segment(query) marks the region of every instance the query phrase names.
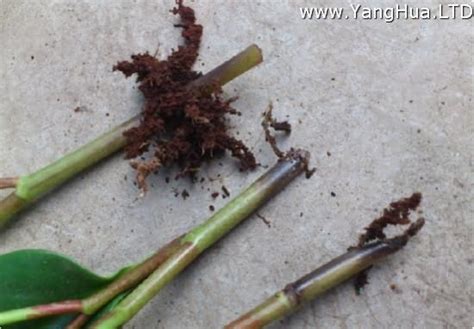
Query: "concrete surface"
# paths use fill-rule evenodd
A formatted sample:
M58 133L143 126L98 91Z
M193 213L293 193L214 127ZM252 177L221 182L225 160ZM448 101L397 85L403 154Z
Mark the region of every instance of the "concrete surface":
M199 68L205 72L255 41L264 50L265 64L226 87L228 94L241 96L235 104L245 115L232 121L263 164L274 163L274 157L265 142L257 117L272 99L277 117L288 116L295 129L290 138L281 144L301 146L310 150L318 170L312 180L298 179L259 212L271 221L271 229L254 215L204 256L148 305L126 328L218 328L286 284L342 252L355 241L358 233L392 200L419 190L424 193L423 210L428 224L406 249L372 270L370 284L359 298L349 284L339 287L271 328L468 328L474 325L473 310L473 126L473 25L472 20L401 20L390 24L375 20L301 20L299 10L300 6L349 6L348 2L310 1L193 1L199 20L206 27ZM168 13L173 1L38 1L0 0L0 142L1 174L18 175L37 169L138 112L141 100L132 79L125 80L121 74L110 72L113 64L135 52L160 49L160 56L166 56L179 40L174 17ZM226 200L212 201L211 192L225 184L234 196L263 172L262 168L248 175L239 174L233 161L203 170L205 176L223 175L220 180L193 187L185 181L164 185L164 174L154 179L155 188L142 200L138 200L132 170L118 155L58 190L19 218L17 223L1 236L0 253L23 248L45 248L61 252L104 274L137 260L211 215L208 205L222 206ZM185 201L173 196L173 188L187 188L192 196ZM426 0L423 4L435 9L439 2ZM375 7L375 1L360 3ZM389 287L392 283L398 287L394 293ZM383 5L392 6L396 3L388 0ZM83 106L78 114L72 110Z

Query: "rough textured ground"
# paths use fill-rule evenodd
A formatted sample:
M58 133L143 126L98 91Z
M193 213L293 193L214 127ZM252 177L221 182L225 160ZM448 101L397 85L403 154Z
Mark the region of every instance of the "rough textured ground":
M311 180L299 179L259 212L271 225L254 216L206 254L139 314L127 328L217 328L315 266L345 251L349 241L357 242L357 235L389 202L417 191L423 192L422 210L427 222L421 233L404 250L371 271L370 283L358 298L348 283L271 328L465 328L473 326L473 249L474 214L473 144L473 22L469 21L400 21L389 24L378 21L301 21L298 8L305 2L235 1L196 1L193 5L206 30L197 68L205 72L255 41L264 50L265 62L258 68L226 87L227 96L240 95L234 106L244 113L232 120L242 131L239 137L252 148L260 162L271 165L275 157L266 143L257 115L273 100L275 118L289 118L294 128L289 143L309 148L319 169ZM134 53L158 48L164 57L179 38L179 30L170 26L176 19L168 13L172 1L32 1L0 0L0 172L9 175L24 173L38 168L136 113L143 103L133 81L111 71L112 65ZM163 185L165 174L150 180L161 188L151 189L146 198L137 202L132 168L117 156L72 182L20 217L20 221L0 237L0 253L22 248L47 248L65 253L104 274L137 259L208 217L210 204L218 208L228 200L210 196L224 184L233 196L260 174L263 169L242 176L232 161L204 169L205 175L216 179L201 192L201 185L191 186L184 180ZM176 187L191 194L185 201L172 193ZM426 1L433 9L439 3ZM322 6L324 2L307 3Z

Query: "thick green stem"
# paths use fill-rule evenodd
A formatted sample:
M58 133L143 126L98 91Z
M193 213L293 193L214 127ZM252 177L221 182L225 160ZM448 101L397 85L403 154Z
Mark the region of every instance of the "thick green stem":
M0 227L6 224L9 219L16 213L35 201L42 196L76 175L85 169L88 168L122 148L127 143L123 133L135 125L139 122L139 117L137 116L118 126L91 142L36 172L19 178L16 184L16 191L9 196L10 204L16 204L13 207L3 203L3 200L0 204Z
M325 264L319 268L296 281L288 285L282 290L236 320L225 326L225 329L258 329L294 311L303 303L312 300L326 291L353 277L374 264L399 250L407 243L409 237L407 234L390 239L371 243L361 247L355 248ZM425 220L421 219L411 226L417 231L423 226Z
M190 83L190 88L204 88L203 92L211 93L216 86L222 86L231 81L238 76L254 67L263 61L262 52L258 45L252 44L240 53L200 78Z
M136 116L75 151L38 171L28 175L19 177L15 182L16 190L7 199L0 201L0 228L7 224L13 216L52 190L56 188L79 173L121 149L126 145L126 139L122 134L138 123L140 117ZM220 87L262 62L262 55L260 49L255 45L251 45L245 50L203 76L191 83L190 88L202 88L202 92L212 92L213 88Z
M114 153L125 146L126 140L124 133L139 122L139 117L137 116L120 125L91 142L87 144L57 161L30 175L20 177L17 184L16 195L21 199L31 203L85 169L95 164L102 159Z
M290 182L306 169L309 155L301 150L292 153L286 158L281 160L271 169L204 223L192 230L181 239L181 247L133 291L115 308L94 324L91 328L104 329L118 328L128 321L136 314L165 286L187 267L198 256L261 206L274 195L280 191Z

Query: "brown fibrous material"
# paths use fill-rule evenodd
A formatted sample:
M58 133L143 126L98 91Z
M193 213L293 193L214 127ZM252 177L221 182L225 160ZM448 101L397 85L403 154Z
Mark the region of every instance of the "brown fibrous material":
M417 234L420 229L424 226L425 222L424 218L418 218L415 222L411 222L409 217L410 213L416 210L420 204L422 199L421 193L413 193L410 197L401 199L398 201L392 202L388 207L383 210L382 216L373 220L371 224L365 228L365 233L361 234L357 246L348 248L350 249L359 248L373 241L385 241L398 246L400 248L406 245L409 239ZM357 294L359 294L361 290L368 282L368 272L371 267L359 273L354 279L354 286ZM387 238L384 229L389 225L410 225L403 233L392 238Z
M196 24L196 18L193 9L183 5L182 0L177 0L177 7L170 12L180 17L181 22L175 26L183 29L181 34L184 39L184 44L179 46L166 60L159 60L147 53L130 56L132 61L123 61L114 66L114 70L120 71L127 77L136 74L136 79L144 98L144 103L140 125L125 132L128 142L125 148L126 158L133 159L132 166L137 170L137 181L140 188L146 192L146 177L164 167L169 167L176 164L180 169L177 177L189 176L194 177L202 164L227 151L239 160L241 171L256 168L256 161L254 155L241 141L229 135L226 120L226 114L241 115L231 104L236 98L224 99L220 88L216 88L210 93L190 88L188 85L203 74L191 70L196 61L203 31L202 25ZM147 160L137 158L147 156Z
M410 212L417 209L421 201L422 197L421 193L414 193L408 198L404 198L398 201L391 203L388 207L383 210L382 216L373 220L371 224L365 228L365 232L359 238L358 246L362 246L371 241L376 240L382 240L386 238L384 230L388 225L405 225L411 223L409 217Z
M305 169L305 175L309 180L316 170L316 168L309 168L309 154L303 155L302 151L298 149L291 148L285 152L280 149L277 144L276 138L271 132L271 128L276 131L283 131L287 134L291 134L291 124L287 121L278 121L273 118L273 106L271 102L267 109L263 114L263 119L261 123L264 131L266 141L269 143L274 153L280 160L284 160L290 158L300 158L304 165Z
M291 126L289 122L285 121L278 121L273 118L272 110L273 112L273 106L271 102L267 109L263 114L262 126L264 130L266 140L270 145L272 149L276 156L280 158L284 157L284 152L278 147L277 142L275 136L271 133L270 128L272 128L276 131L283 131L288 134L292 133L291 132Z

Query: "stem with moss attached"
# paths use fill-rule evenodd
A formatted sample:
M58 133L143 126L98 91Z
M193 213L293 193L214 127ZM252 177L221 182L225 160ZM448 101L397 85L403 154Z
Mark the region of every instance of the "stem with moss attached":
M171 256L112 310L99 319L91 328L102 329L118 328L127 322L145 306L157 293L180 273L203 252L256 210L274 195L280 191L291 181L307 169L309 153L302 151L293 151L283 159L279 159L278 163L243 192L205 222L189 232L180 239L181 247Z
M363 246L354 248L294 282L289 284L282 290L239 318L225 326L225 329L258 329L294 311L303 303L312 300L326 291L353 277L381 260L401 249L408 241L409 237L415 235L418 230L424 225L424 219L420 219L412 224L405 234L389 239L370 243Z
M91 166L122 149L127 143L123 133L140 122L140 115L135 117L125 122L91 142L47 166L31 174L12 179L0 179L4 187L16 187L16 191L0 202L0 228L6 225L14 215L36 201L44 195ZM209 93L216 87L220 87L262 62L262 52L256 45L251 45L240 53L190 84L190 88L201 88L202 92Z

